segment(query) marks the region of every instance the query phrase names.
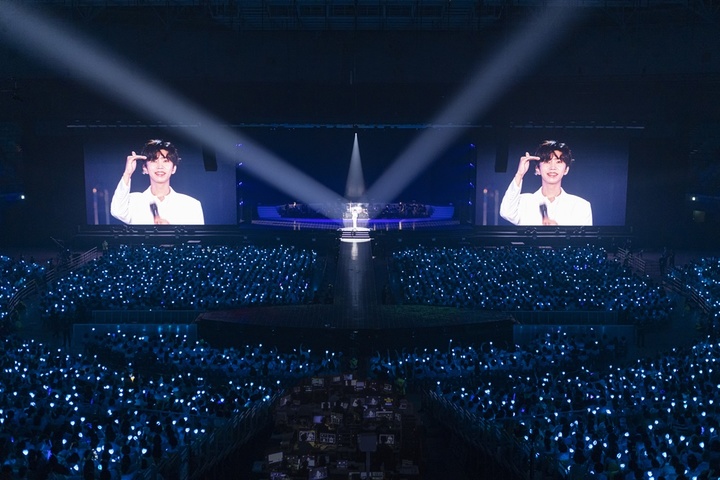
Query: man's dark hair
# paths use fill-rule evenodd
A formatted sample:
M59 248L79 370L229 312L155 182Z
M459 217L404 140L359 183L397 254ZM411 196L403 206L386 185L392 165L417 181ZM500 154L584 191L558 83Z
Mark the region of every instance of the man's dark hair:
M574 160L570 149L566 144L552 140L546 140L539 145L534 155L540 157L540 162L546 162L552 159L556 151L562 152L559 159L569 166Z
M146 157L146 159L143 163L157 159L160 155L160 151L164 149L168 152L167 157L174 165L177 165L181 159L178 154L177 148L172 143L158 139L151 139L146 142L140 154Z

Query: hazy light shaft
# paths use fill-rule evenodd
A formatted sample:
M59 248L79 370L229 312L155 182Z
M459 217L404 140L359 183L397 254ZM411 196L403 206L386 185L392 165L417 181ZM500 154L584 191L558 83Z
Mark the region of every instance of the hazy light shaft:
M367 197L373 201L388 203L392 201L425 170L454 141L467 130L464 126L470 124L487 109L510 87L521 73L529 71L543 58L543 54L556 42L561 39L578 18L578 9L571 7L547 9L526 25L505 48L500 49L490 62L481 66L457 97L440 113L432 124L444 126L426 129L421 133L368 190Z
M308 203L332 204L343 201L342 197L310 177L229 128L221 126L218 121L183 99L169 92L169 89L145 77L139 69L98 46L91 40L19 6L16 2L0 0L0 34L24 53L48 64L60 72L71 72L75 78L101 94L130 107L141 114L171 124L188 124L194 127L182 129L182 135L191 138L204 145L209 145L235 162L241 161L249 172L296 199Z

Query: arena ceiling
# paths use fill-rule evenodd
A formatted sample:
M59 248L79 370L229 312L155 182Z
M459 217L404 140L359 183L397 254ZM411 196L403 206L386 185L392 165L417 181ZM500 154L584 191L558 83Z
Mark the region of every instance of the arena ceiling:
M26 0L23 4L56 10L79 21L90 22L97 19L112 19L120 22L134 18L152 16L166 25L202 21L227 28L250 31L257 30L358 31L475 31L503 24L521 22L534 15L541 9L575 7L590 10L599 22L622 26L673 21L682 23L705 22L717 22L720 18L720 2L716 0Z
M550 9L575 7L583 12L581 25L542 62L553 67L526 72L518 67L511 72L516 89L496 102L498 115L509 115L518 122L539 121L548 115L629 121L664 118L679 119L716 117L720 80L719 42L720 0L0 0L0 14L11 15L13 2L60 20L130 60L139 71L150 73L230 121L281 121L306 122L310 111L323 122L380 123L412 122L436 112L475 70L501 52L513 34L526 30ZM67 67L52 69L0 41L0 103L7 117L17 120L39 110L45 115L78 118L124 117L125 113L87 96L86 89L74 88L75 77Z

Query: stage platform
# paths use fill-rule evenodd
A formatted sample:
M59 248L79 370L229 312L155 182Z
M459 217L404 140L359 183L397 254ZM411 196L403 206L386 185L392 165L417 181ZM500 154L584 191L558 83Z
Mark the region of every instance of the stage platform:
M125 244L130 245L179 245L184 244L229 245L255 244L266 245L276 244L319 245L323 244L335 246L342 236L342 227L332 222L311 222L306 223L278 222L229 225L184 226L140 225L101 225L79 226L74 237L65 243L76 251L101 246L103 241L111 245ZM375 242L408 243L434 243L449 246L464 245L497 246L578 246L591 244L611 248L626 245L635 235L630 227L548 227L483 226L453 222L425 223L422 228L368 228L369 237Z
M371 231L410 230L425 228L440 228L457 225L461 223L455 218L455 208L451 205L428 205L413 203L404 205L408 209L403 209L403 203L388 204L356 203L346 203L325 208L321 205L305 205L297 204L257 206L257 218L252 220L252 224L277 227L291 227L297 229L328 229L332 230L354 228L366 229ZM327 215L319 215L319 211L324 211ZM413 207L420 210L413 211Z

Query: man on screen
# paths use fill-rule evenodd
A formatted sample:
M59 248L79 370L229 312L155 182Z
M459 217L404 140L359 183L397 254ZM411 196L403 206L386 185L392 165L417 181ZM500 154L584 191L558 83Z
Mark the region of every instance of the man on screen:
M177 192L170 187L171 176L177 171L177 166L181 159L176 148L172 143L153 138L147 142L138 156L134 151L126 158L125 170L112 198L110 210L112 216L127 224L155 224L200 225L205 224L201 203L192 197ZM141 162L143 175L149 175L150 186L143 192L130 192L132 174L136 171L137 162Z
M591 204L582 198L565 192L562 187L562 180L569 171L569 167L573 160L571 151L566 144L551 140L547 140L540 144L533 156L527 153L520 158L517 171L502 200L500 207L500 216L515 225L549 225L588 226L592 225L592 213ZM532 161L536 162L535 175L541 177L541 187L533 193L521 193L523 178L529 169Z

